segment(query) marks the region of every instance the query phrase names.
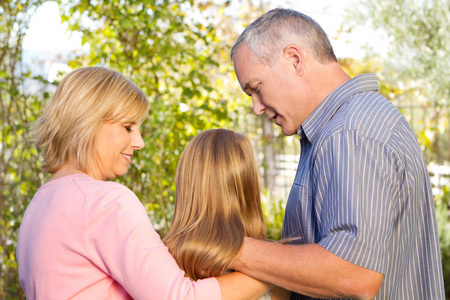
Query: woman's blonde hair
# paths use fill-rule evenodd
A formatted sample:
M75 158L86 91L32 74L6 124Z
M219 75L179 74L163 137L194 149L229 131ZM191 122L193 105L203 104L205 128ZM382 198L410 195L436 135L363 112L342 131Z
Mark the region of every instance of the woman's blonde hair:
M140 123L148 116L149 104L146 96L142 90L121 74L115 71L101 67L88 67L75 70L65 76L59 85L53 98L49 103L43 113L33 125L34 140L42 155L42 167L43 171L53 174L61 168L69 159L73 160L79 170L86 173L89 159L96 160L94 150L96 133L104 122L117 122L122 121Z
M192 280L196 280L202 278L221 275L227 270L241 247L245 236L262 239L266 239L266 229L260 201L260 187L257 167L252 147L248 139L244 135L225 129L215 129L202 132L189 143L182 154L177 168L176 181L176 200L175 211L172 226L167 235L163 240L180 266Z

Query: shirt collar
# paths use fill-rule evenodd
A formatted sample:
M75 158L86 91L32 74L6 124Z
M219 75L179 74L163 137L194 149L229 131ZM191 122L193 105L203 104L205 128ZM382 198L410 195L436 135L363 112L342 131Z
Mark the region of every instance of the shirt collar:
M362 74L351 79L342 84L327 96L319 105L305 120L298 129L297 132L301 139L306 138L312 143L314 141L318 134L325 125L339 109L346 100L355 94L367 91L378 91L378 83L375 74Z

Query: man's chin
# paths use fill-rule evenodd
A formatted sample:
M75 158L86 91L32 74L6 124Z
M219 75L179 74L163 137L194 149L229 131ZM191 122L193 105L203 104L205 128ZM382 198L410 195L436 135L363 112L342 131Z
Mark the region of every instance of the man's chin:
M297 132L296 130L284 129L286 128L281 127L282 133L286 136L290 136L296 134Z

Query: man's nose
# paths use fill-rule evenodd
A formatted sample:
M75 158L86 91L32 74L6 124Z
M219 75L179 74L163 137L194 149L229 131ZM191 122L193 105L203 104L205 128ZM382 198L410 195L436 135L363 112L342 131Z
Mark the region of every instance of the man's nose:
M253 96L252 98L253 106L253 110L256 115L258 115L258 116L263 114L265 110L265 106L264 105L258 98L258 97Z

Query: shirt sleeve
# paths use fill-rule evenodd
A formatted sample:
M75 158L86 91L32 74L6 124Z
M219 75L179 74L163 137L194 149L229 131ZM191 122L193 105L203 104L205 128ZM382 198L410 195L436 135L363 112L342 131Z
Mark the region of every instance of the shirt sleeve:
M86 230L85 239L87 250L92 256L92 260L96 265L122 285L127 292L135 299L221 299L220 287L216 278L210 278L194 282L187 278L167 249L154 229L142 204L133 192L120 184L112 184L87 201L85 214Z
M322 237L319 242L321 246L349 262L382 273L386 270L386 256L389 249L398 204L396 200L398 197L396 188L398 169L402 167L396 163L396 155L389 147L382 143L360 135L354 130L345 130L330 137L324 143L317 153L312 172L313 188L314 195L322 207L315 208L320 213L316 216L319 220L319 230Z

